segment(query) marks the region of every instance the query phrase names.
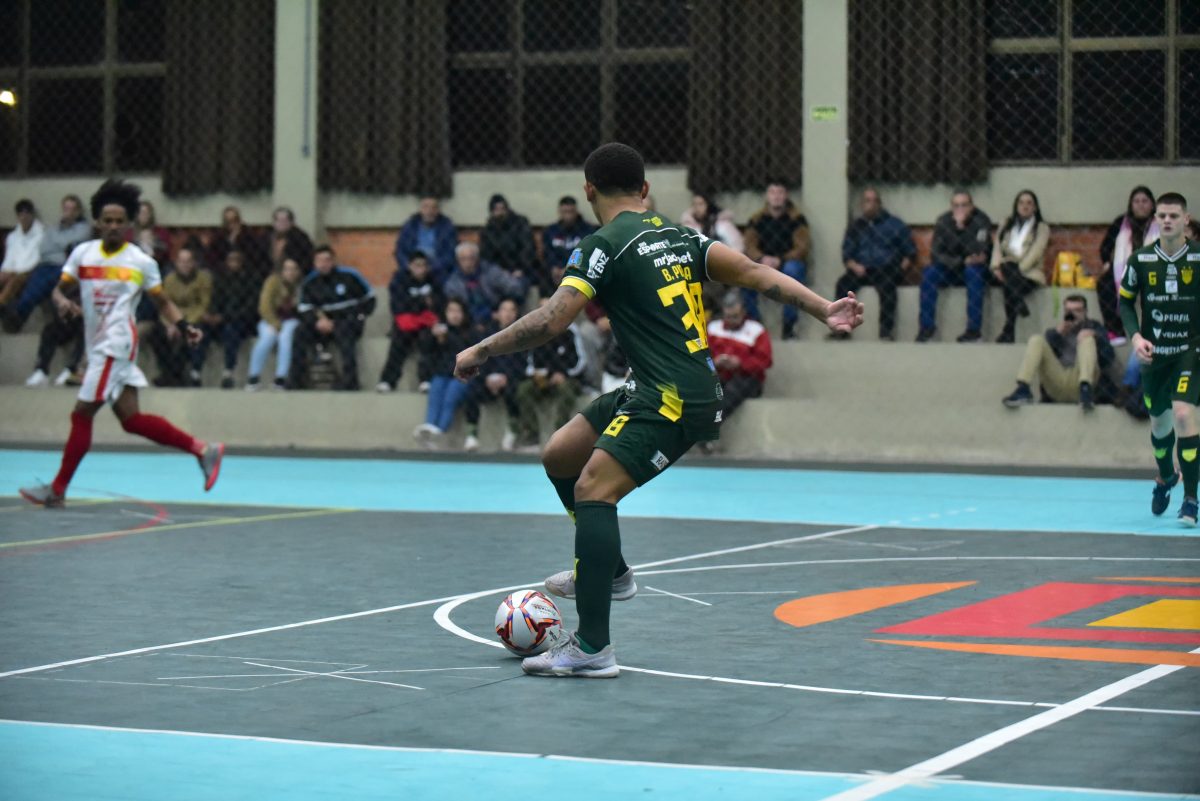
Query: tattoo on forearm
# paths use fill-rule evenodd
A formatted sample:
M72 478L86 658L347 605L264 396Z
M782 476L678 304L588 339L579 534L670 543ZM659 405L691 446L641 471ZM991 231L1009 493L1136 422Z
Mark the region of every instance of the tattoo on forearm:
M556 325L567 312L565 301L557 292L546 305L533 311L507 328L482 341L477 347L485 357L501 354L527 350L544 343L556 334ZM568 296L580 294L574 288L568 287L564 289Z
M795 306L803 310L807 311L808 308L803 297L797 294L788 293L778 286L771 286L763 292L764 296L774 301Z

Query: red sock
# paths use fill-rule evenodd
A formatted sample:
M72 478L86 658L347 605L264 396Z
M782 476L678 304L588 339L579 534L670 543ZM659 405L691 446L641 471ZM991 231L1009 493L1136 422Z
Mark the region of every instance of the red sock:
M54 492L61 495L65 495L66 490L78 466L90 448L92 438L93 420L91 416L73 411L71 415L71 430L64 449L60 470L51 485Z
M126 418L121 424L127 432L139 435L157 443L199 456L203 451L204 443L179 429L160 416L139 413Z

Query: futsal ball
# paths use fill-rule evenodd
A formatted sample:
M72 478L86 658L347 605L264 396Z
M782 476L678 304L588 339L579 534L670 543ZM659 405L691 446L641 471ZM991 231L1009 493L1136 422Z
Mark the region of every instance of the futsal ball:
M561 614L554 603L544 593L534 590L520 590L509 595L500 604L495 615L495 630L506 649L518 656L525 657L538 654L548 649L551 643L551 630L561 626Z

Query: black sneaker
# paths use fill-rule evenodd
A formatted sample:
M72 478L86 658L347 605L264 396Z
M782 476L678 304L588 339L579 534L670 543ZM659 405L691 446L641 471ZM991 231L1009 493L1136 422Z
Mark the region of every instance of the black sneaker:
M1084 412L1093 412L1095 407L1092 388L1090 383L1086 382L1081 382L1079 389L1079 405Z
M1169 506L1170 500L1170 493L1173 487L1177 485L1180 479L1180 473L1175 473L1170 479L1164 482L1161 479L1156 481L1153 489L1151 510L1153 515L1160 516L1166 511Z
M879 341L894 342L896 341L894 334L889 331L887 332L880 332L879 337L878 336Z
M982 341L982 336L979 330L968 329L956 338L957 343L976 343Z
M835 331L827 334L826 339L832 341L845 341L851 339L851 335L849 332Z
M781 336L783 340L793 340L797 338L794 325L784 325Z
M1179 521L1186 526L1193 527L1197 526L1198 504L1196 498L1187 498L1186 496L1181 505L1178 515Z
M929 341L936 335L936 328L921 328L915 340L918 343L924 343Z
M1002 402L1005 407L1012 409L1019 408L1020 406L1033 404L1035 400L1030 388L1026 383L1018 382L1016 389L1008 396L1002 399Z
M1015 344L1015 334L1014 330L1005 327L995 341L998 344Z

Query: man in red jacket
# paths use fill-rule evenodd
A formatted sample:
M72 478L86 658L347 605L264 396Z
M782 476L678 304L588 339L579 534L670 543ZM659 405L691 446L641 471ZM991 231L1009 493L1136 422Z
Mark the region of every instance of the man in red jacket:
M761 396L768 369L772 364L772 351L770 338L764 326L757 321L748 318L740 294L731 291L722 302L722 316L709 324L707 328L709 347L722 384L723 394L722 418L727 419L746 399Z

